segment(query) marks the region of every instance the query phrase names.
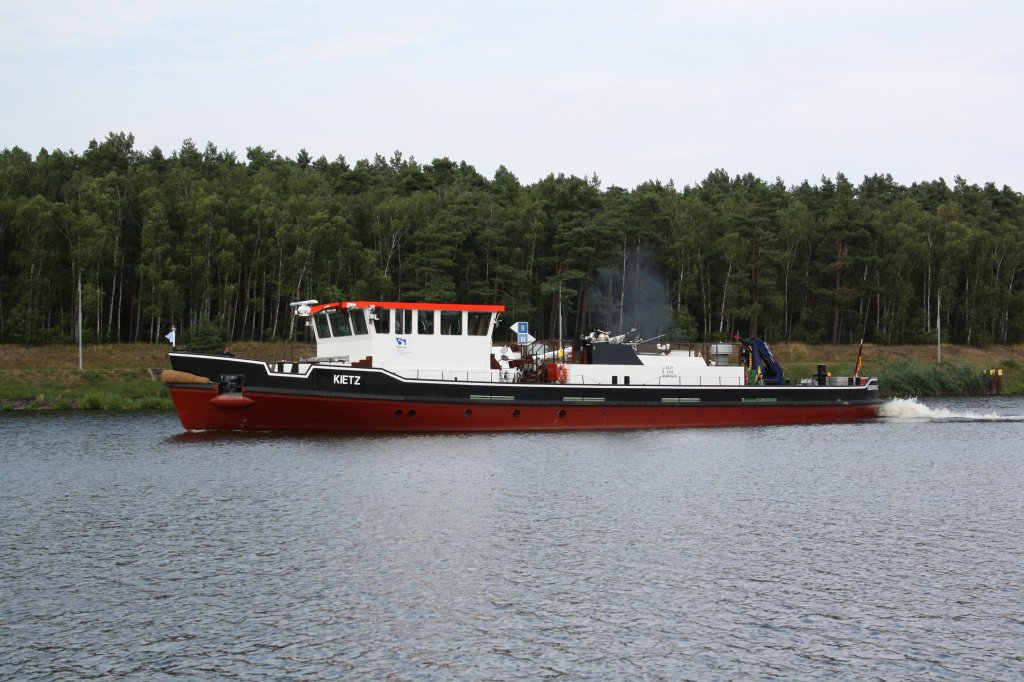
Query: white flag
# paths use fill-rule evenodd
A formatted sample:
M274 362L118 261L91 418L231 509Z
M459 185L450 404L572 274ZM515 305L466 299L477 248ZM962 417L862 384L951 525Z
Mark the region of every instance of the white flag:
M173 347L175 344L176 332L177 331L172 329L172 331L168 333L165 337L172 345Z

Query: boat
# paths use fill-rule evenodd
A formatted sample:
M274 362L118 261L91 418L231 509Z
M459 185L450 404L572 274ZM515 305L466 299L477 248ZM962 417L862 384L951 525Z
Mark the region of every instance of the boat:
M514 343L493 343L504 306L370 301L344 301L321 304L311 299L291 304L295 314L310 330L316 346L315 357L272 361L174 349L163 376L183 428L190 430L252 430L318 432L426 432L551 431L742 426L855 422L877 418L881 402L877 377L833 377L822 364L815 375L792 383L765 342L757 337L693 348L642 338L634 330L617 336L598 330L567 344L536 342L523 324Z

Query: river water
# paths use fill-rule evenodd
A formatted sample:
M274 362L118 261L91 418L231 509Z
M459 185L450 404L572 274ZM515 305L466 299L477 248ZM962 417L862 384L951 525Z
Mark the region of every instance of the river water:
M4 413L0 417L0 675L4 679L115 677L365 678L402 680L843 678L1020 680L1024 674L1024 399L994 398L890 402L882 421L858 425L592 433L404 436L314 436L185 434L172 414Z

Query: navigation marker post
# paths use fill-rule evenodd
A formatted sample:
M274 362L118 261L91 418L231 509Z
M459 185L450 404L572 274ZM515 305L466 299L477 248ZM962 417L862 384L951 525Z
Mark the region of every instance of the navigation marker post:
M520 321L512 324L509 328L517 335L517 343L521 345L527 345L537 340L529 332L529 323Z

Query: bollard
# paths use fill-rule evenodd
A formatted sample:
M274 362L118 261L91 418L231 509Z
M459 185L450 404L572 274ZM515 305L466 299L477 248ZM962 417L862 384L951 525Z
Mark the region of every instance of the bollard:
M989 380L989 395L1002 395L1003 391L1003 370L1000 368L991 368L988 370Z

